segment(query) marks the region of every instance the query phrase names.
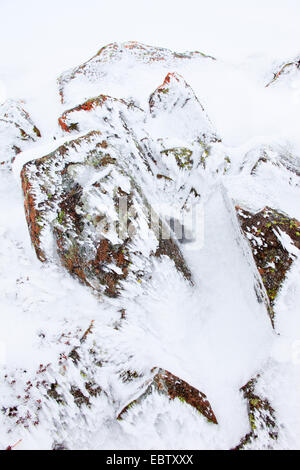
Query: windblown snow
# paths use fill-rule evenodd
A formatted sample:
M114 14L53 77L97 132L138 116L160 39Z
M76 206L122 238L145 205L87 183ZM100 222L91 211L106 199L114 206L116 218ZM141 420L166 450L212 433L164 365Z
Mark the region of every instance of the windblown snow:
M230 449L240 446L252 449L300 449L300 267L298 238L300 166L299 146L294 95L299 92L300 70L293 66L290 87L289 74L262 68L261 62L237 66L198 52L180 53L132 42L111 44L101 49L92 59L58 76L57 93L44 91L40 100L7 101L0 106L0 258L1 262L0 401L0 447L4 449L19 441L17 449ZM273 254L262 270L241 227L237 213L240 207L255 214L267 207L285 216L282 227L274 224L273 232L291 264L283 270L281 286L274 295L265 279L265 269L271 277L279 254ZM218 423L212 421L183 397L161 392L155 385L154 367L162 369L206 396ZM116 193L130 195L135 231L121 241L113 227L117 217L115 199ZM149 207L170 235L170 246L162 246L148 219ZM251 379L255 381L254 397L247 398L241 390ZM255 229L258 246L266 249L258 225ZM102 251L98 247L99 220L104 221L101 234ZM273 111L280 109L280 133ZM77 199L68 213L67 203L75 194ZM278 78L266 87L273 71ZM272 421L262 418L262 411L271 415ZM177 221L185 234L175 231ZM237 112L242 108L240 123L238 128ZM198 228L190 216L196 213Z

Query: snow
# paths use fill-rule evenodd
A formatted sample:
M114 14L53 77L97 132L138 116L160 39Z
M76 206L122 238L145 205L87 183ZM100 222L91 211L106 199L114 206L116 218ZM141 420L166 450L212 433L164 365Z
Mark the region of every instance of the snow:
M170 2L158 6L161 14L155 16L158 44L178 50L204 48L203 52L219 56L217 62L207 58L155 65L136 63L128 57L103 68L104 74L95 81L72 83L68 89L66 104L60 104L55 78L64 70L76 66L95 53L94 49L115 40L127 40L128 30L118 18L110 37L106 25L99 39L99 17L91 13L99 10L92 1L88 1L90 26L84 30L88 37L75 33L86 16L78 2L72 2L72 8L55 4L55 19L66 31L52 32L54 18L45 13L25 41L29 46L46 24L52 39L38 44L27 62L16 50L20 43L15 39L3 54L3 70L0 75L0 104L6 97L25 100L26 109L41 131L42 139L16 157L12 174L4 169L0 171L0 269L1 300L0 361L1 373L18 380L13 395L7 383L0 384L1 404L14 403L14 396L23 393L22 370L31 381L41 364L50 364L50 381L60 373L56 358L71 351L94 319L94 340L105 356L104 366L98 373L101 387L113 396L115 403L102 396L93 402L95 411L86 410L81 415L76 407L69 409L62 419L69 433L52 424L61 420L58 411L50 405L39 426L28 431L16 428L8 435L7 417L0 416L0 447L4 448L22 438L19 449L51 447L53 440L64 441L69 448L144 449L215 449L232 448L250 430L246 403L238 389L260 371L259 391L271 401L282 430L276 448L300 448L300 374L299 257L294 261L276 301L275 333L264 305L257 302L254 287L256 281L253 264L247 257L232 215L235 200L255 211L268 205L300 220L299 193L299 178L278 164L281 154L291 154L297 167L300 156L299 119L300 81L295 75L284 85L264 88L273 70L274 60L288 59L297 55L299 5L292 1L286 2L287 8L274 1L254 2L253 10L248 6L242 14L240 2L226 2L226 23L224 2L218 2L217 18L211 19L216 2L205 3L207 21L201 21L203 32L197 37L199 15L193 14L181 19L182 9ZM43 264L38 261L31 245L24 213L19 173L25 163L48 154L70 139L58 128L57 119L66 109L100 93L129 100L146 110L149 97L170 72L177 72L191 86L223 141L214 145L208 171L183 172L173 163L164 163L174 175L175 183L164 188L167 205L163 207L160 200L162 189L152 190L148 177L137 170L137 178L144 184L152 206L162 215L170 215L170 203L176 209L187 194L179 190L185 184L195 188L202 196L204 232L200 230L198 243L180 245L193 275L193 287L174 268L174 263L167 257L155 261L150 280L125 284L126 319L118 330L113 327L119 318L117 301L100 301L56 263ZM169 401L154 392L139 408L133 408L121 423L115 420L117 413L137 391L137 386L126 388L117 375L123 367L145 373L155 366L166 368L206 394L218 419L219 426L212 425L187 405L177 400ZM196 156L189 125L180 111L174 122L166 123L167 116L155 121L148 115L139 129L132 116L132 122L138 133L164 137L169 146L191 146ZM263 145L273 149L272 159L250 174ZM134 243L148 254L155 246L155 239L143 241L148 227L141 225L141 238ZM131 23L133 33L144 42L153 42L153 32ZM67 393L68 383L80 383L79 371L69 366L63 382ZM139 25L150 7L144 2L133 2L137 10L135 22ZM86 188L93 183L94 172L77 172L76 178ZM297 256L298 252L285 233L280 232L280 239L286 248ZM20 1L18 7L26 16L26 21L16 20L22 32L32 20ZM175 34L176 28L192 22L188 35ZM227 174L223 177L224 155L230 155L231 164ZM170 27L162 20L170 15L173 21L171 40L167 36ZM122 189L127 192L130 186L128 178L119 176ZM133 267L137 272L146 266L137 256ZM106 14L115 16L110 7L101 5ZM7 15L13 15L8 3L2 6ZM106 207L112 218L116 216L107 201ZM200 15L205 2L196 2ZM272 16L267 25L258 18ZM151 10L157 13L158 3L152 2ZM71 15L68 24L63 24L67 13ZM6 34L9 23L2 28L1 35ZM191 108L189 118L198 118ZM24 82L20 84L19 73L24 74ZM89 128L95 117L84 123ZM234 23L234 34L227 34ZM97 199L89 203L97 208ZM258 449L266 443L257 442ZM37 67L37 55L41 61Z
M298 54L299 34L298 22L299 6L297 0L287 0L284 4L279 0L274 1L268 0L241 3L237 0L230 0L225 3L221 0L188 0L186 8L177 0L166 0L163 5L157 0L150 3L145 0L131 0L130 5L101 3L96 0L87 0L84 5L78 0L61 2L55 0L41 9L38 0L29 0L26 5L20 0L16 0L12 3L2 1L0 38L5 47L1 48L1 65L0 80L4 85L8 97L26 99L33 119L41 106L50 111L56 104L55 78L62 72L83 62L94 55L103 45L116 41L127 41L131 39L146 43L181 51L197 49L227 62L211 64L212 69L196 75L192 82L188 75L184 77L192 87L200 100L205 98L209 114L223 138L238 144L257 135L266 135L271 132L285 136L291 125L297 135L297 122L299 114L299 87L290 93L269 88L267 94L257 82L264 74L272 78L272 62L292 58ZM144 88L147 97L153 90L153 84L159 84L164 77L163 75L152 78L133 81L130 93L137 98L139 94L139 88ZM132 66L118 83L118 89L113 90L112 96L122 96L122 82L130 83L130 78L135 72ZM43 123L50 120L54 113L39 113L39 118ZM7 42L14 30L14 37Z
M195 276L193 288L182 281L176 272L172 274L171 266L165 273L162 266L147 285L147 293L142 296L140 301L127 304L128 324L122 330L122 336L131 338L131 351L138 351L138 359L141 364L148 363L152 366L158 364L189 382L207 395L218 419L220 429L217 433L211 426L207 426L205 444L202 437L194 441L194 447L206 445L210 446L209 442L216 433L216 440L213 445L219 448L233 447L243 433L247 432L247 416L238 390L266 359L274 338L270 321L262 305L257 303L251 274L247 269L247 263L240 248L234 239L234 231L228 217L221 191L216 189L205 206L205 231L203 248L198 251L183 252ZM164 286L164 294L163 298L158 294L160 286Z

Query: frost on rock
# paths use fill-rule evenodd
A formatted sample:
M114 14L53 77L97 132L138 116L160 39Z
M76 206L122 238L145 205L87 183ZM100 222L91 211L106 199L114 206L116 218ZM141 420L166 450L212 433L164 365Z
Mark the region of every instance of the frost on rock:
M285 149L282 149L278 146L262 145L247 152L241 164L241 171L252 176L258 175L266 167L271 167L275 172L277 168L277 173L281 175L286 174L291 178L294 175L299 178L300 174L300 161L296 154L295 156ZM294 183L290 180L290 184Z
M291 79L292 77L296 77L299 75L300 65L300 57L296 57L288 62L284 62L278 65L273 73L273 77L266 85L266 87L268 87L279 82L285 82L287 78Z
M17 155L30 146L30 144L38 139L41 135L39 130L33 122L27 112L23 109L23 105L20 101L8 100L1 104L0 105L0 164L10 169L12 163Z
M189 405L196 409L199 413L204 415L210 422L217 424L217 420L209 402L205 394L204 394L190 385L186 382L165 370L156 368L151 371L156 374L142 386L143 392L136 398L123 408L123 410L118 414L118 419L122 419L127 412L134 406L136 406L143 402L149 395L155 392L165 395L169 400L179 399L180 401Z
M192 170L200 172L205 169L209 159L211 167L220 166L219 160L220 154L213 155L212 147L219 139L209 119L190 86L177 74L167 74L164 83L168 83L168 92L164 94L164 86L159 87L149 98L149 107L144 110L130 102L105 95L100 95L90 99L64 112L58 121L61 128L66 134L76 134L90 131L95 129L100 130L107 140L119 148L123 156L122 163L134 176L135 181L143 188L147 197L152 204L172 207L177 214L160 214L173 219L180 219L183 211L188 210L196 203L200 195L194 184L195 178L190 178ZM230 162L229 158L221 155L224 160L222 164L222 171L226 172ZM153 182L153 176L157 178L157 182Z
M150 208L141 189L121 165L122 156L114 146L105 140L98 130L63 145L51 154L26 164L22 171L22 181L25 198L26 215L33 244L40 260L52 259L55 255L53 251L51 238L53 233L57 251L64 266L74 275L98 292L113 297L117 296L119 284L128 277L137 280L142 278L146 273L147 264L152 256L168 255L172 257L176 265L186 277L191 277L176 243L171 238L164 241L170 248L167 252L162 249L155 231L159 230L160 220L155 221L157 227L150 228ZM144 260L137 271L132 262L133 254L138 255ZM127 211L129 216L122 227L122 216L126 217ZM125 212L121 214L123 200L126 205Z
M110 127L111 130L115 128L113 124L121 125L121 131L122 129L122 122L124 127L125 125L127 115L136 120L144 118L142 110L130 103L128 103L124 100L119 100L115 98L104 95L99 95L98 97L92 98L81 104L69 110L65 111L58 121L62 130L67 132L76 131L82 132L91 130L92 126ZM115 130L120 132L120 128Z
M269 309L272 321L274 321L274 312L273 308L279 290L293 261L298 254L298 250L300 250L300 222L291 218L286 215L275 210L267 207L256 213L252 213L247 210L237 206L237 211L242 230L250 245L254 259L267 293L270 303L271 309Z
M262 450L272 449L274 446L274 442L278 439L279 433L279 428L276 419L276 414L267 398L262 398L256 391L256 386L259 379L259 376L254 379L252 379L245 385L241 389L243 396L247 401L248 413L251 430L233 450L249 450L257 448L257 449Z
M59 444L63 448L67 447L64 441L70 442L64 428L66 424L71 430L74 418L79 429L84 426L84 420L88 418L89 410L95 404L96 398L100 404L100 410L104 406L109 407L106 393L96 382L98 378L98 372L101 365L99 361L99 350L90 339L93 328L93 321L89 327L82 336L78 338L76 346L67 353L61 353L55 362L46 364L41 364L33 374L26 370L16 371L12 376L5 374L3 383L3 391L11 390L9 404L4 406L1 411L9 432L21 428L32 431L40 425L48 427L50 440L55 448Z
M74 104L74 95L78 96L77 99L82 100L88 97L85 90L91 85L95 85L95 90L101 91L101 81L112 74L112 68L115 75L113 79L117 81L125 80L121 69L123 64L130 64L136 74L139 69L145 67L155 69L158 65L164 69L169 69L185 61L196 61L205 59L214 60L214 58L198 51L193 52L177 53L165 48L153 47L133 41L121 43L112 43L100 49L95 56L83 64L64 73L58 79L60 97L62 103Z
M201 143L215 142L220 139L217 135L203 107L197 98L192 89L178 73L169 73L166 77L162 85L158 87L150 97L149 103L151 116L152 115L161 127L163 119L165 122L165 128L167 132L171 132L179 138L197 140Z

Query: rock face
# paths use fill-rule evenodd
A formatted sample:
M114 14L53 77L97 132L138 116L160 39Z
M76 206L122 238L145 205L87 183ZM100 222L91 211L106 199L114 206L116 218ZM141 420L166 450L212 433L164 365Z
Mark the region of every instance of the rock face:
M26 215L32 239L37 255L42 262L55 256L52 250L52 234L54 235L57 252L65 267L73 274L96 291L113 297L117 295L120 282L128 277L140 282L145 274L142 265L138 271L132 263L135 252L139 254L145 268L152 256L168 255L172 257L177 267L186 278L191 277L175 241L171 238L164 241L169 250L161 247L158 234L160 220L154 220L151 229L151 212L150 207L142 191L121 165L122 156L115 147L105 140L100 131L94 131L58 148L55 152L25 165L22 171L22 181L25 198Z
M166 77L162 85L158 87L150 97L149 103L151 115L156 118L159 123L163 120L168 119L168 132L174 133L175 128L178 138L188 139L202 143L215 142L220 139L217 136L213 127L200 102L199 102L192 89L179 74L173 73L169 73ZM178 125L179 121L181 125Z
M40 131L33 122L27 112L23 108L22 103L12 100L8 100L0 105L0 165L11 169L11 164L14 160L17 154L29 147L30 143L35 141L41 137Z
M297 74L299 73L300 65L300 58L298 57L286 63L281 63L278 67L276 71L273 72L273 77L266 85L266 87L270 87L269 86L279 82L284 81L284 77L292 75Z
M241 171L245 172L252 176L256 176L267 167L270 167L282 176L285 172L291 179L294 175L298 177L300 176L300 160L289 152L282 149L266 145L262 145L247 152L243 160L241 167ZM296 178L296 183L298 186L298 181ZM294 183L290 180L290 184Z
M242 229L250 244L254 259L267 293L272 308L279 290L292 263L300 249L300 222L294 219L289 218L288 216L268 207L257 213L252 213L237 206L237 211ZM274 319L274 313L271 309L270 311L272 322Z
M211 145L216 143L219 139L206 113L189 85L177 74L173 73L166 76L164 83L168 83L168 94L158 91L164 89L164 85L158 88L149 98L149 107L143 110L131 103L104 95L100 95L64 112L59 119L59 125L65 133L75 135L79 132L88 132L94 129L100 130L107 140L119 148L122 155L122 165L126 161L125 167L130 170L136 182L143 188L151 204L172 207L175 214L169 214L171 218L180 220L184 211L188 211L199 200L199 195L190 176L190 171L199 167L204 167L207 159L211 153ZM177 146L178 142L182 142L187 146L183 147ZM156 177L160 181L152 182L152 176ZM163 100L159 95L165 95ZM181 135L177 130L181 129ZM166 128L170 131L165 133Z
M158 256L166 255L174 261L176 267L187 279L191 280L191 274L168 227L155 212L151 204L166 198L165 186L159 186L153 191L155 177L171 182L175 170L170 163L174 157L179 168L174 174L186 169L185 156L194 153L193 165L199 165L209 143L216 140L212 125L190 87L181 78L173 74L165 79L169 82L170 100L167 114L155 97L156 91L150 98L150 112L125 101L102 95L91 99L63 113L58 122L64 133L76 135L88 133L60 147L52 154L25 165L22 172L22 183L25 196L26 215L33 243L39 258L43 261L54 256L51 252L51 232L55 235L58 253L67 269L97 291L104 292L110 296L117 295L117 285L127 277L133 264L128 248L132 253L139 252L147 260L151 254ZM151 132L153 122L162 111L164 120L174 119L175 126L181 120L181 114L177 117L177 109L186 116L193 110L199 118L190 138L190 144L197 147L193 151L182 149L165 149L168 138L157 139ZM199 196L182 173L181 191L177 191L178 211L189 208ZM126 202L129 217L127 224L136 237L147 240L143 252L134 249L133 234L118 225L121 198ZM138 276L140 282L143 273L142 268ZM166 233L162 238L158 233L162 231ZM123 233L120 240L120 228ZM193 161L188 157L189 164Z
M196 409L199 413L204 415L207 420L215 424L218 424L216 418L209 402L205 394L196 389L184 381L165 370L156 368L151 372L155 372L155 376L144 385L144 390L142 394L128 404L118 415L118 419L122 419L122 416L129 411L129 409L140 404L142 402L154 391L167 397L171 400L178 399Z
M67 111L58 120L59 124L63 131L69 132L73 131L77 131L81 132L90 130L92 126L97 127L97 124L102 127L108 127L106 123L113 120L118 125L122 127L122 118L126 123L130 117L137 120L144 118L143 111L132 104L127 103L125 100L120 100L105 95L101 95L91 99ZM120 128L116 130L120 133ZM111 129L114 128L110 124Z
M147 71L150 68L155 69L157 64L164 67L168 71L173 67L187 61L215 60L214 58L197 51L193 52L177 53L164 48L154 47L133 41L120 44L118 43L112 43L100 49L95 56L83 64L64 73L58 78L59 87L59 91L62 103L70 104L74 104L74 98L78 91L78 85L85 84L85 92L80 91L80 94L76 96L77 100L82 101L89 96L87 91L91 84L93 84L94 94L99 94L101 91L100 87L102 79L111 74L111 67L114 67L114 80L118 81L122 80L121 63L130 63L134 64L134 74L138 74L140 69L147 67Z
M25 164L21 173L26 216L31 238L38 258L43 262L56 260L58 256L62 264L70 273L92 289L99 297L116 299L121 316L120 322L126 320L126 299L122 292L145 291L158 259L168 259L185 281L192 285L192 274L181 252L180 245L186 238L175 237L177 219L165 220L165 213L156 212L157 202L170 206L170 195L179 215L191 209L200 196L189 179L192 168L202 168L203 159L209 154L209 145L217 141L216 133L203 108L192 90L178 74L168 74L164 82L168 87L168 93L162 101L159 97L161 86L150 96L148 109L143 110L131 102L104 95L99 95L65 111L58 120L61 130L69 140L52 152ZM120 400L103 389L92 364L101 364L101 354L87 352L84 341L63 359L65 370L85 370L84 362L90 372L66 387L66 380L54 373L44 392L51 403L69 408L74 402L84 417L95 400ZM217 420L206 395L166 370L154 369L143 386L144 390L136 401L141 403L148 394L157 391L169 400L177 398L191 406L211 422L217 424ZM196 121L188 136L183 134L187 147L170 147L170 136L157 133L161 123L173 121L174 128L184 121L187 129L191 112ZM114 52L109 60L118 60L120 52L109 46L92 61L60 81L62 99L66 88L81 75L90 77L88 70L106 61L109 51ZM150 63L157 60L180 60L199 56L195 53L176 57L163 50L152 50ZM140 47L132 43L128 48L129 54L141 53ZM133 380L131 387L141 389ZM53 445L65 447L60 441ZM119 418L126 413L118 411ZM163 53L170 56L162 58Z
M256 441L260 438L260 443L259 447L261 450L272 449L272 443L278 439L279 428L276 422L276 418L274 409L271 406L269 401L265 398L260 397L256 392L256 386L259 379L259 376L251 380L245 385L241 389L243 396L247 401L248 407L248 413L251 430L241 441L239 445L232 450L245 450L255 448Z

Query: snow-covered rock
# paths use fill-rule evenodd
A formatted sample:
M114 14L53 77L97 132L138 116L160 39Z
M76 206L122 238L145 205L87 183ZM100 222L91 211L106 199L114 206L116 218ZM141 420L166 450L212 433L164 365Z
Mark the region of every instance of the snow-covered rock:
M58 79L59 91L62 103L73 106L103 92L101 85L109 76L109 80L116 84L121 83L130 79L133 85L137 84L144 72L149 73L149 69L154 73L158 70L165 70L167 74L174 67L182 63L192 61L216 60L212 57L197 51L193 52L177 53L165 48L154 47L132 41L123 43L113 43L101 48L95 56L83 64L68 71L63 73Z
M166 137L176 135L178 139L188 140L208 143L219 140L213 127L200 102L199 102L192 89L179 74L173 73L169 73L166 77L162 85L158 87L150 97L149 103L150 107L150 112L154 119L155 124L158 128L163 138L166 131Z
M149 276L149 265L152 256L160 256L168 253L174 260L176 266L187 278L191 277L176 242L171 235L162 240L160 232L161 223L150 206L138 182L133 180L133 175L126 171L126 161L122 163L122 155L112 142L106 140L100 131L95 131L59 147L54 153L26 164L22 171L22 181L25 199L26 215L35 249L40 260L53 259L56 252L53 248L53 237L61 260L69 271L100 294L104 292L111 297L117 295L119 283L129 277L133 283L142 282L143 278ZM135 266L134 258L138 252L139 266Z
M287 62L278 64L276 68L273 72L273 78L266 84L266 88L272 85L282 84L293 81L295 78L299 80L300 58L297 57Z
M154 368L152 371L153 377L147 380L145 384L140 388L142 389L140 395L130 402L119 414L118 419L122 419L123 415L134 406L136 406L143 402L150 395L154 392L164 395L170 399L174 400L176 398L196 409L200 413L204 415L209 421L217 424L217 420L212 409L210 404L207 399L206 395L196 389L184 381L165 370Z
M300 245L300 222L287 216L287 215L271 209L267 207L261 211L254 214L240 207L237 207L240 223L245 236L249 242L257 268L260 274L269 299L270 305L268 309L272 322L274 322L274 313L273 308L278 292L295 257L299 255Z
M41 137L40 131L32 121L28 113L24 110L22 102L12 100L8 100L1 104L0 105L0 165L6 166L7 168L11 168L11 164L17 155L30 146L30 144Z

